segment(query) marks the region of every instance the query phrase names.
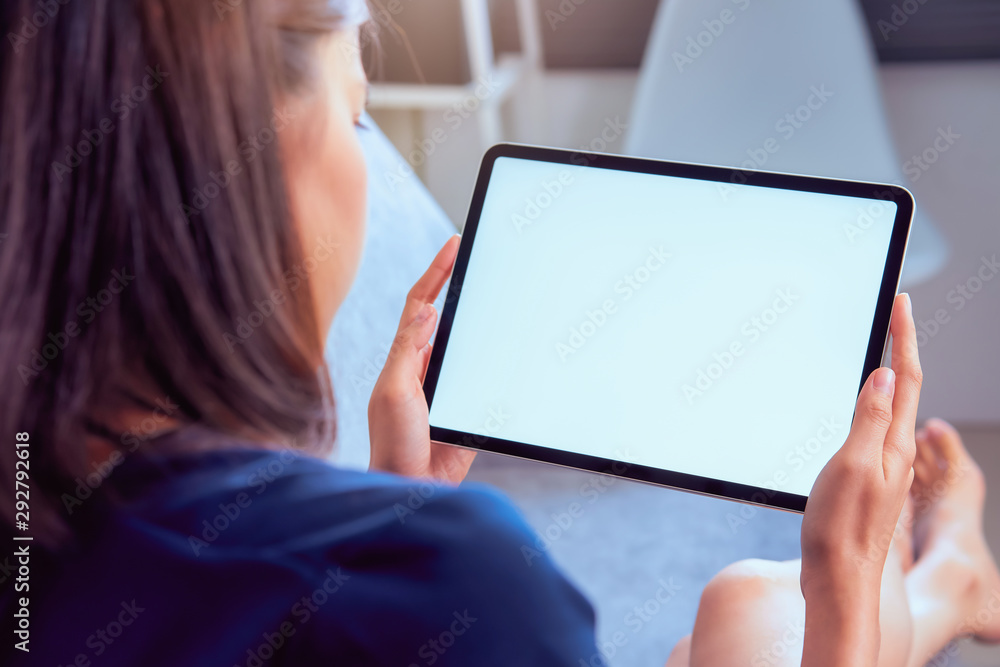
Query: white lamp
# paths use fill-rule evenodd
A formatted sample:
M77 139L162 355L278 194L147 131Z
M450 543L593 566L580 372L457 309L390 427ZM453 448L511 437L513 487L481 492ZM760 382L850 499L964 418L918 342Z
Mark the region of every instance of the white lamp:
M908 185L909 181L891 139L880 92L875 56L856 1L805 2L798 0L666 0L661 3L644 58L625 147L627 153L650 157ZM919 282L939 271L947 258L947 243L918 204L901 281L908 286ZM915 174L920 167L907 163L906 173ZM937 135L928 137L929 151Z

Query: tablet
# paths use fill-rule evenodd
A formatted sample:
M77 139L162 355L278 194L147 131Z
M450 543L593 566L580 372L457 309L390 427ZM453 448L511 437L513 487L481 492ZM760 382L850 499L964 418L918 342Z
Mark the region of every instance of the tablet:
M909 191L894 185L856 182L505 144L490 148L482 162L424 382L433 441L598 472L749 503L801 512L820 470L847 438L861 385L882 359L914 207Z

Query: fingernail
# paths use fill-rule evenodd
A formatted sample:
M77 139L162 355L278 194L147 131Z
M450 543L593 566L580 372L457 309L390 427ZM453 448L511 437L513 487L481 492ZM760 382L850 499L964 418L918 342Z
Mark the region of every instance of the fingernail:
M906 310L908 314L912 315L912 302L909 293L903 293L905 304Z
M432 304L425 303L418 312L415 319L416 322L422 322L428 320L434 312L434 308Z
M873 385L876 390L882 393L891 394L893 390L895 375L891 368L879 368L875 373L873 380Z

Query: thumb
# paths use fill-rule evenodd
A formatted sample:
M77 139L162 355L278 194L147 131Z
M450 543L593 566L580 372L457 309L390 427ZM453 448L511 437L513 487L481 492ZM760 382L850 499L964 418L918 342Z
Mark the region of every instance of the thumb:
M895 373L889 368L880 367L869 376L859 396L850 434L844 446L844 450L852 450L868 459L877 453L877 460L881 461L885 439L893 418L892 403L895 386Z

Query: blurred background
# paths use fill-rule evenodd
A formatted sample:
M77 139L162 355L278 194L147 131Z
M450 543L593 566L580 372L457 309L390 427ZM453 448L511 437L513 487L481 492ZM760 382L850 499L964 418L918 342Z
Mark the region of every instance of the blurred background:
M925 378L920 414L945 418L958 426L992 486L986 530L997 553L1000 544L1000 229L1000 0L831 0L825 3L742 0L374 0L374 30L364 41L372 86L368 110L377 127L365 140L370 172L369 243L357 286L339 316L330 345L341 414L339 463L362 468L368 462L364 406L395 328L404 293L448 235L462 229L482 152L492 143L507 141L901 184L913 191L918 207L901 289L912 294ZM500 487L512 496L541 535L539 545L551 553L596 605L603 653L612 665L662 665L674 643L692 629L700 591L716 571L746 557L797 558L800 517L481 453L471 477ZM935 665L1000 665L1000 651L965 641L933 660ZM675 592L652 613L635 614L667 584ZM585 511L566 522L567 507L582 502ZM372 301L386 304L384 315L370 315ZM759 150L769 138L778 141L776 153ZM624 631L625 644L610 639Z

